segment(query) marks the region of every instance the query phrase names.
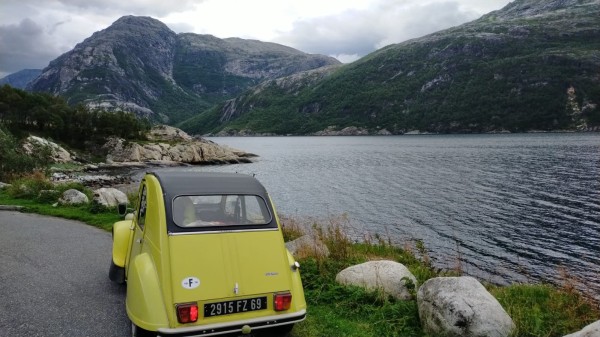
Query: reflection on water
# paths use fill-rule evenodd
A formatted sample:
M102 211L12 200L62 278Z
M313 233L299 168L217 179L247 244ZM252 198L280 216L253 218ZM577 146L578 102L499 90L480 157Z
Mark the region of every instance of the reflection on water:
M213 141L260 155L256 163L215 167L195 167L190 169L255 174L271 194L281 214L319 217L347 213L353 225L364 231L389 236L396 242L401 243L409 239L422 239L440 267L455 268L459 257L465 272L496 283L519 281L557 280L559 267L583 279L592 288L600 289L600 134L530 134L524 135L392 136L388 137L288 137L214 138Z

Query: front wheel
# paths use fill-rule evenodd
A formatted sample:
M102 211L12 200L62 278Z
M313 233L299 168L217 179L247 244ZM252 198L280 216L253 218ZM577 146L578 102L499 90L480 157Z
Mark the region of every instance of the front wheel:
M109 279L114 282L118 284L123 284L125 281L125 271L123 267L117 267L111 257L111 263L109 271Z
M155 337L157 336L156 332L149 331L144 329L137 326L133 323L131 323L131 336L134 337Z

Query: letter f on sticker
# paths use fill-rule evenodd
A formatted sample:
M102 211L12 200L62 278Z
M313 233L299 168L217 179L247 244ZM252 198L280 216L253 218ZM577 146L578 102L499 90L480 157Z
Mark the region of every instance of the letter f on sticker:
M188 286L191 288L194 282L193 283L193 278L189 278L188 281Z

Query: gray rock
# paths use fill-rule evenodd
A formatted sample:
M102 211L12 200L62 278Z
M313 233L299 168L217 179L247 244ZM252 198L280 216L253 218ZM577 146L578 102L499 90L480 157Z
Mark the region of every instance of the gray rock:
M114 207L121 203L127 203L128 201L127 195L121 191L115 188L101 188L94 191L94 196L93 200L103 206L108 207Z
M62 204L72 205L85 204L89 202L89 200L87 196L83 193L75 189L69 189L63 193L59 200L59 203Z
M286 247L291 254L296 258L300 258L309 256L322 257L328 257L330 253L328 248L319 238L314 235L307 234L295 240L285 243Z
M515 328L514 323L496 299L475 279L471 277L438 277L426 281L420 288L417 294L417 299L419 314L423 328L426 332L433 336L464 337L508 337Z
M582 329L581 331L565 336L563 337L600 337L600 321L596 321Z
M381 290L386 294L401 300L408 300L412 298L409 287L411 282L416 287L417 281L414 275L402 264L394 261L383 260L381 261L372 261L349 267L339 272L336 277L336 281L341 284L360 286L366 289L373 290Z
M2 189L6 187L10 187L11 185L11 184L0 182L0 189Z

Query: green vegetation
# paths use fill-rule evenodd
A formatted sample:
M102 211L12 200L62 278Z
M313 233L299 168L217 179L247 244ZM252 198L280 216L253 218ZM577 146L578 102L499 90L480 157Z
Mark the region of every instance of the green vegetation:
M127 139L143 139L150 126L145 120L139 120L132 114L124 112L110 112L99 110L90 110L80 105L73 107L69 106L62 98L45 93L30 93L5 85L0 88L0 125L18 138L24 137L30 132L44 137L48 137L78 149L85 149L86 145L93 146L103 142L108 136L115 136Z
M343 127L354 126L376 131L384 128L395 133L417 130L442 133L463 133L508 130L514 132L533 130L574 130L600 126L600 81L597 76L600 27L600 6L590 5L586 9L570 8L558 14L545 17L492 21L486 18L423 38L383 48L353 63L344 66L315 85L301 87L295 91L288 91L276 84L264 86L258 93L253 89L239 97L233 119L227 123L205 123L219 115L224 105L205 112L180 126L190 133L214 133L224 130L251 130L255 132L283 134L304 134L319 131L331 126ZM571 94L567 93L571 87L575 91Z
M432 277L458 275L461 271L441 271L431 267L423 242L417 242L402 248L394 246L380 236L356 243L345 235L344 217L331 219L327 225L313 224L311 228L330 250L330 256L326 258L310 251L300 251L298 255L308 308L307 320L296 326L292 335L296 337L347 336L366 337L399 336L415 336L431 337L422 330L416 300L404 301L396 300L377 291L367 291L360 288L339 285L334 281L337 273L347 267L370 260L385 259L397 261L408 267L421 284ZM545 284L517 284L509 286L487 285L488 290L495 296L516 324L515 337L558 337L577 331L600 318L600 306L574 289L572 278L562 275L563 285L558 287ZM92 206L52 206L55 196L51 198L41 192L50 188L60 192L72 187L89 194L89 190L78 184L52 186L42 174L38 173L15 181L10 188L0 189L0 204L24 205L24 211L73 219L110 231L114 222L121 219L115 210L102 209ZM298 219L282 218L285 240L292 240L302 235L305 230Z
M92 202L86 205L77 205L79 206L66 205L54 206L63 192L69 189L75 189L80 191L87 195L90 200L92 200L92 191L78 183L54 184L47 180L44 174L40 172L35 173L19 178L11 182L11 186L0 190L0 205L15 205L24 207L23 211L81 221L94 226L107 230L111 230L113 223L122 219L117 213L116 209L108 209L98 204Z
M29 153L22 148L22 140L31 134L51 139L56 142L81 151L81 159L93 160L95 155L108 137L115 136L130 140L143 140L150 127L148 121L138 119L132 114L124 112L110 112L98 110L90 110L82 106L70 107L62 98L43 93L30 93L5 85L0 88L0 181L6 181L37 170L46 170L49 164L52 150L44 146L32 144L35 148Z

